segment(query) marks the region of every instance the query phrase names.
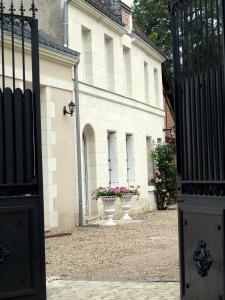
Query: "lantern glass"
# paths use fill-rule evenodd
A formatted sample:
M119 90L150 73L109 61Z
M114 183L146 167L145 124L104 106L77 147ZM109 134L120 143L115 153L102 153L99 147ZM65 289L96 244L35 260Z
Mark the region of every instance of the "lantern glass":
M73 114L75 110L75 105L73 101L71 101L69 105L69 110L71 114Z

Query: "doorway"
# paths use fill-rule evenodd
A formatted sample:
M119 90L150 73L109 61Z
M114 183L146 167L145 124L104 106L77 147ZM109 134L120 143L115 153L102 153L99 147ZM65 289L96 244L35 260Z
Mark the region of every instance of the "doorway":
M88 219L89 218L93 217L98 213L97 202L92 200L92 192L95 190L96 186L96 152L95 139L95 135L93 127L89 124L87 124L84 128L82 137L83 143L83 172L84 176L83 180L84 202L84 207L85 215Z

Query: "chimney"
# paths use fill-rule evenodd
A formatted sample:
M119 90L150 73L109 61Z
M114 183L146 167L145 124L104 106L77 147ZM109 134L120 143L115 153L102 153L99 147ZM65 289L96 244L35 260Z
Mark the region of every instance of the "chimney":
M122 5L121 0L102 0L102 3L109 8L112 13L121 20L122 18Z
M126 28L130 33L132 30L133 25L132 22L132 15L131 6L130 2L132 1L127 1L126 0L127 4L124 2L126 1L122 2L121 9L122 15L122 19L123 25L124 23ZM127 5L128 3L129 5L129 6Z

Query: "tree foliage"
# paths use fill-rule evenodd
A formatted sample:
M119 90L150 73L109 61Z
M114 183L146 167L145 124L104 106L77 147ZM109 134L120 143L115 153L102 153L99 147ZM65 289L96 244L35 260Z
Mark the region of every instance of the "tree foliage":
M166 66L168 71L171 76L172 72L172 49L171 26L171 20L170 13L168 7L169 0L134 0L133 10L133 14L134 20L137 25L149 38L165 55L167 59Z

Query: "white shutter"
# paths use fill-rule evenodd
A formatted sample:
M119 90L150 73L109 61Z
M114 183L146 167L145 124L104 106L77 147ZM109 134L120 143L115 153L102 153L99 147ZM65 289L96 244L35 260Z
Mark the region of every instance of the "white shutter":
M116 133L109 133L108 136L108 140L109 164L109 182L110 186L117 186L118 182L117 177L117 168L116 143Z
M131 135L127 135L126 138L127 157L127 177L128 185L130 185L130 186L135 184L135 177L134 172L135 174L134 165L135 165L134 158L133 140L133 136Z

